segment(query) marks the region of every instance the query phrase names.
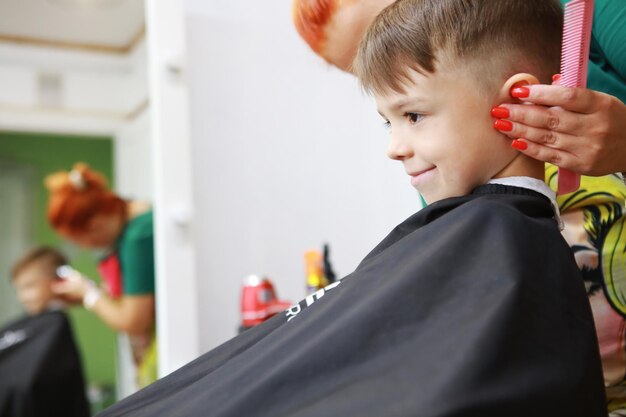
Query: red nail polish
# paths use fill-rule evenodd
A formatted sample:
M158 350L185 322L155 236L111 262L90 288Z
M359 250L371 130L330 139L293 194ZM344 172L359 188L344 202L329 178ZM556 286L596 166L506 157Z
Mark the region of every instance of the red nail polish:
M494 122L494 126L497 130L506 131L510 131L513 129L513 125L510 121L498 119Z
M554 74L552 77L552 81L555 82L559 81L561 77L561 74Z
M524 141L517 139L516 139L512 141L511 146L516 149L521 150L525 150L528 148L528 144Z
M491 116L495 118L508 118L510 117L510 113L508 109L503 107L493 107L491 110Z
M529 88L523 87L515 87L511 89L510 94L512 97L519 98L526 98L529 96L530 92Z

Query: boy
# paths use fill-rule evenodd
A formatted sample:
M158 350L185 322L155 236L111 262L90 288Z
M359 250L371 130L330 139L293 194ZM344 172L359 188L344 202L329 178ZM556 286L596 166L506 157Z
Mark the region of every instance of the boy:
M67 317L58 307L59 302L55 300L51 288L54 281L59 279L56 274L57 268L68 263L65 257L54 249L47 247L39 247L27 253L13 267L11 277L19 299L28 315L12 323L0 330L0 415L10 417L86 417L90 415L89 408L85 394L85 387L80 358Z
M13 285L16 291L17 296L27 313L32 316L37 315L50 308L60 304L52 291L52 284L59 279L56 272L57 268L67 264L66 258L59 252L52 248L46 247L40 247L32 250L23 256L13 267L11 276Z
M413 184L430 205L401 224L365 258L352 274L296 304L287 311L241 335L103 413L102 416L338 416L501 417L606 416L600 363L592 318L578 268L559 230L559 219L550 190L542 181L543 166L517 153L491 128L492 120L481 115L493 105L504 100L512 87L523 95L523 84L544 80L558 69L562 13L558 2L547 0L399 0L381 13L363 39L354 68L366 90L374 92L380 112L391 127L390 157L402 162Z

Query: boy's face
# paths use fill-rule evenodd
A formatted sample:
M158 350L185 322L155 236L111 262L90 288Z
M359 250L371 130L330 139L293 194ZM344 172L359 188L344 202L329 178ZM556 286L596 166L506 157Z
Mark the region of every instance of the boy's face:
M497 98L499 91L494 91L487 95L478 84L476 78L460 64L458 69L437 68L435 73L426 75L410 70L410 77L402 93L391 91L383 95L375 95L379 112L391 128L391 138L387 153L390 158L402 162L412 184L429 204L445 198L469 194L474 188L497 176L515 157L516 153L492 126L493 122L490 116L490 110Z
M40 266L36 264L25 268L14 278L13 283L19 300L28 314L34 315L40 313L45 310L54 296L51 289L51 284L56 277L50 275L50 273Z

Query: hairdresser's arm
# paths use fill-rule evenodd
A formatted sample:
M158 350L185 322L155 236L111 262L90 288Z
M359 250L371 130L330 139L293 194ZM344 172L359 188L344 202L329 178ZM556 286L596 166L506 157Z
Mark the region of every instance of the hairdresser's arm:
M527 149L521 151L527 155L545 162L549 162L561 167L570 169L581 174L596 176L626 171L626 105L615 97L588 89L575 89L552 85L528 85L528 97L523 99L527 104L501 104L511 114L505 118L512 122L512 130L502 132L514 139L521 138L527 145Z
M142 295L124 296L119 299L113 299L106 295L102 295L95 303L92 309L108 326L118 331L131 334L143 334L147 333L152 329L154 322L154 295Z
M153 294L126 296L114 299L102 292L93 303L91 310L101 318L108 326L117 331L132 334L144 334L150 331L154 324L154 313L155 303ZM92 285L87 278L81 277L80 279L70 280L57 283L53 286L53 290L56 294L65 299L82 302Z

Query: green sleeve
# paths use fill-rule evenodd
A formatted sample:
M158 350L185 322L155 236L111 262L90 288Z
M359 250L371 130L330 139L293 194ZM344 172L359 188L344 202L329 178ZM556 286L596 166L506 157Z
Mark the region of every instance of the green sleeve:
M607 64L621 77L623 82L626 82L626 2L622 0L595 0L594 13L593 36L602 52Z
M152 213L149 213L132 220L127 227L119 243L118 248L123 280L123 289L125 295L137 295L154 294L155 290L154 242L153 235Z

